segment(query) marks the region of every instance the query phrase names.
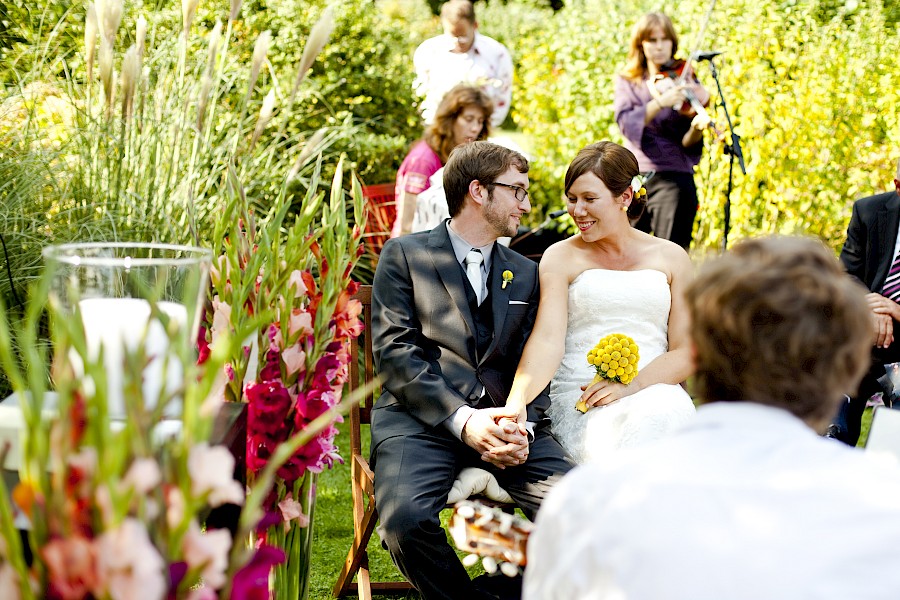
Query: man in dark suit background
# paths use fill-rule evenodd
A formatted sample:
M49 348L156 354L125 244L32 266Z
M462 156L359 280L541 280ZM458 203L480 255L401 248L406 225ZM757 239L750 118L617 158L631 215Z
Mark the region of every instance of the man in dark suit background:
M479 466L491 472L525 512L534 515L548 489L574 464L550 433L544 411L550 405L546 392L528 406L528 420L534 431L522 429L505 403L521 353L535 321L539 297L537 264L495 242L498 237L515 235L522 215L529 211L527 160L517 152L486 142L474 142L455 148L444 169L444 184L451 218L434 229L389 240L382 250L373 283L373 337L376 368L384 388L373 410L371 431L376 503L380 518L379 532L395 563L426 599L493 597L472 583L441 529L439 515L459 471L467 466Z
M895 190L860 199L854 205L845 243L839 257L848 273L870 290L867 299L872 312L876 336L872 352L872 365L860 384L858 393L842 405L839 415L826 434L854 446L860 436L861 421L868 399L874 394L883 390L877 380L886 373L884 365L900 361L900 268L900 238L897 233L900 228L900 162L894 180Z

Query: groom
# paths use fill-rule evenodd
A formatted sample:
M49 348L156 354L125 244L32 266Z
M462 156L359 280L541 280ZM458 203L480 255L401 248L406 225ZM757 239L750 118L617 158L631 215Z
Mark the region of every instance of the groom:
M382 251L373 282L373 336L376 368L384 387L372 413L372 459L375 475L375 493L380 519L379 532L396 565L425 598L493 598L471 581L449 544L438 519L456 476L466 466L479 466L491 472L525 512L533 516L549 488L574 465L550 433L544 412L550 401L545 393L528 406L528 419L534 430L527 432L514 423L517 415L504 407L516 366L535 320L539 296L537 269L533 262L495 242L498 237L515 235L522 215L529 211L527 160L515 151L487 142L473 142L454 149L444 169L444 186L451 218L430 231L389 240Z

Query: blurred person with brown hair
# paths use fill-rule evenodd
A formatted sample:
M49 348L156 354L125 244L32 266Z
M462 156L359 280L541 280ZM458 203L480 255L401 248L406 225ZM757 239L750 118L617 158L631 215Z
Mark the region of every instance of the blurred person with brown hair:
M900 597L900 574L894 557L900 535L900 466L893 457L864 453L820 437L844 394L853 391L868 366L872 329L864 290L846 276L831 251L816 239L772 237L748 240L705 265L686 292L697 391L701 405L694 419L670 437L571 471L544 501L529 543L524 599L625 598L632 600L755 600L759 599L892 600Z
M400 166L396 179L395 193L397 212L390 237L396 237L412 232L416 212L418 195L431 187L431 177L440 170L447 161L450 153L456 146L472 141L487 139L490 131L490 116L493 110L493 104L487 95L477 88L466 84L460 84L451 89L442 99L433 122L426 128L423 138L414 144Z
M423 42L414 52L414 65L416 76L413 86L416 93L422 97L420 108L425 123L430 124L436 117L441 99L450 88L459 83L466 83L479 87L492 101L495 108L490 120L494 128L499 128L508 114L512 95L513 65L510 53L503 44L479 33L473 3L468 0L450 0L442 5L440 16L444 33Z
M648 198L646 211L634 224L638 229L672 241L685 248L690 247L698 202L697 190L692 172L700 160L703 148L703 131L711 123L708 114L691 114L686 94L692 92L704 106L709 100L709 93L694 80L678 86L673 76L679 62L673 61L678 49L678 38L671 20L664 13L652 12L642 16L633 28L626 66L614 80L614 110L616 120L625 139L625 146L636 155L642 173L654 172L647 185Z

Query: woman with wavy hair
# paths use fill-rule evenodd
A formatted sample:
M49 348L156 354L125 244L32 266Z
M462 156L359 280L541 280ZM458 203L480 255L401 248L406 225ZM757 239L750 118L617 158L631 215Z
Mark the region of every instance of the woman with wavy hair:
M693 169L699 162L703 148L703 131L711 122L706 113L694 115L677 107L687 106L686 94L692 92L700 103L707 104L709 93L696 80L680 86L670 75L682 62L673 60L678 48L678 38L671 20L664 13L652 12L642 16L633 29L626 66L615 79L614 94L615 118L625 139L625 147L634 153L638 160L641 173L655 172L647 186L648 198L646 211L635 224L638 229L672 241L685 248L690 246L694 221L698 206L697 190L693 177Z
M460 84L450 90L443 98L437 110L433 123L426 128L423 138L415 143L403 161L397 174L395 191L397 214L390 237L397 237L411 232L416 211L418 195L431 187L430 178L445 165L450 153L457 145L477 140L484 140L488 138L493 104L489 97L479 89L467 84Z

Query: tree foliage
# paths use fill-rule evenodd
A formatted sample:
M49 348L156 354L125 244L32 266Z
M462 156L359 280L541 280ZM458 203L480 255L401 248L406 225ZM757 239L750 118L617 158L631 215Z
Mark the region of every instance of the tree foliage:
M681 35L681 47L685 54L693 47L721 49L725 53L716 59L724 94L748 164L746 177L735 168L731 239L769 232L816 234L836 248L841 245L854 198L884 190L892 177L900 135L898 96L891 82L900 40L897 29L886 25L886 10L877 0L841 10L825 22L818 4L798 2L719 0L703 41L692 40L709 3L704 0L686 0L670 13ZM611 0L581 0L552 15L549 11L536 21L534 11L518 12L506 8L500 37L514 49L517 65L512 114L518 127L529 136L535 158L532 174L534 197L547 211L562 205L562 180L567 164L583 145L603 139L622 140L612 110L614 74L624 65L631 25L645 12L659 7L647 1L628 6ZM696 175L702 201L695 237L695 247L718 248L723 237L723 207L729 165L720 142L706 138L707 150ZM707 88L715 90L707 65L697 66L698 75ZM724 127L725 116L719 106L712 109L715 120Z

